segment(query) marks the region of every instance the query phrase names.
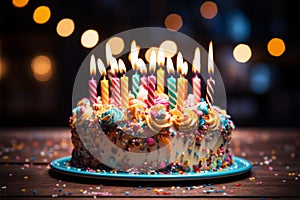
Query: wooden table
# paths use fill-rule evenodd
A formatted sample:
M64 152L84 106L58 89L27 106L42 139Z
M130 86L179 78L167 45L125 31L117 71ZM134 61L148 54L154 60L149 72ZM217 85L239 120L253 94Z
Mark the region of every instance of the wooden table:
M254 164L251 173L236 177L206 181L180 182L149 182L143 183L124 181L116 181L94 180L65 176L55 173L49 169L49 162L54 159L70 155L72 148L70 141L70 136L69 129L65 128L53 128L41 129L34 128L26 129L0 130L0 199L12 199L20 197L24 199L41 198L46 199L54 197L58 197L82 199L86 198L97 197L122 198L127 197L154 198L166 198L191 197L212 198L216 199L224 197L233 199L238 198L277 198L284 197L284 199L293 198L300 198L300 131L296 129L237 129L234 133L232 147L234 155L248 159Z

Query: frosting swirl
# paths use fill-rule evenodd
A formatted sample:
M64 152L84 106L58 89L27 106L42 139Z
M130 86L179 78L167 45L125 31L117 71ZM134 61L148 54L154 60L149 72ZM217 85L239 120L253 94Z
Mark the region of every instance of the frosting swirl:
M181 112L176 109L171 110L170 112L173 116L172 118L173 124L177 130L184 132L192 132L198 128L198 117L195 112L194 112L190 109L186 108Z
M220 128L220 117L218 112L213 108L209 109L209 114L204 116L205 122L208 126L209 124L209 129L211 130L215 130Z
M152 132L156 134L162 131L165 131L163 129L171 126L170 120L170 116L166 111L166 110L165 106L161 104L158 104L149 109L150 113L147 115L146 120L147 125Z
M119 109L115 108L112 108L103 112L101 116L98 116L101 127L111 127L109 128L116 126L118 121L119 122L121 121L125 118L124 117L122 113Z
M162 104L163 105L167 108L169 108L169 99L167 95L163 94L158 94L154 102L154 105Z
M208 114L209 112L208 104L205 102L200 102L199 104L198 102L197 109L198 110L203 112L203 114Z

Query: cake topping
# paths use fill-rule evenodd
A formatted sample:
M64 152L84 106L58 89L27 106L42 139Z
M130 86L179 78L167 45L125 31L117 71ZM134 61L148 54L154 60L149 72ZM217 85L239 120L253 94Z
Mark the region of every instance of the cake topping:
M165 109L166 109L164 105L160 104L158 104L150 108L150 115L147 115L146 119L147 125L149 128L153 133L154 134L156 134L160 132L164 132L166 128L171 126L169 113L167 113Z

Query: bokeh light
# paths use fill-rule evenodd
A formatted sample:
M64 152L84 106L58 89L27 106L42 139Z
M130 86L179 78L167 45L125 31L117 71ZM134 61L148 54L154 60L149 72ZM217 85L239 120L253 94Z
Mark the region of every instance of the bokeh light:
M92 48L93 47L97 44L99 40L99 36L97 32L97 31L90 29L88 30L87 30L82 34L81 39L81 43L84 47L88 48Z
M168 56L172 57L177 53L177 49L178 49L176 44L175 42L170 40L165 40L167 41L162 42L160 46L160 48L164 50L164 53L165 57L169 57Z
M240 44L236 46L233 51L233 55L236 61L240 62L241 63L245 63L251 58L252 54L251 50L249 46L245 44Z
M255 65L254 65L252 69L251 68L250 81L250 87L253 92L257 94L262 94L268 91L269 88L271 83L271 69L267 64L263 63L259 63Z
M49 57L48 57L44 55L39 55L35 57L34 58L31 63L31 68L34 76L37 81L43 82L47 81L51 78L53 70L52 67L52 63Z
M67 18L60 20L58 24L57 25L56 30L59 36L60 35L62 37L66 37L70 36L73 32L75 27L73 20L68 18Z
M146 51L145 56L145 58L149 64L150 62L150 57L152 50L154 50L156 54L156 58L157 57L159 48L155 47L151 47Z
M50 18L51 14L51 12L49 8L50 7L45 6L41 6L37 8L36 8L34 12L33 17L34 21L39 24L43 24L47 22Z
M165 19L164 24L165 22L165 27L170 30L175 31L177 31L182 27L183 23L182 19L180 15L176 14L172 13L174 14L169 14Z
M20 8L24 7L28 4L29 0L12 0L12 2L15 7Z
M245 41L247 41L250 36L251 30L251 24L248 17L243 13L239 11L234 11L230 13L226 15L225 14L226 24L226 28L228 35L233 41L237 43Z
M6 75L7 67L6 68L6 63L0 56L0 80Z
M270 40L267 46L268 52L273 56L277 57L282 55L285 51L285 44L283 40L279 38L274 38Z
M111 51L113 55L117 55L121 53L123 51L124 47L124 42L122 38L118 37L111 37L113 38L109 39L107 43L109 44Z
M216 4L217 3L215 3L211 1L207 1L203 3L200 8L200 12L203 17L207 19L211 19L215 17L216 16L218 12L218 8Z

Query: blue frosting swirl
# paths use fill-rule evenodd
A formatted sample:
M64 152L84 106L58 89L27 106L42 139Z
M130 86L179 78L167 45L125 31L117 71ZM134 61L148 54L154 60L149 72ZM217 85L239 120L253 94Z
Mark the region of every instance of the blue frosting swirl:
M208 104L205 102L200 102L199 104L198 102L197 108L198 110L203 112L203 114L208 114L209 112L208 108Z
M230 130L231 127L229 122L231 121L225 116L223 115L220 116L220 120L221 126L223 126L226 130Z
M98 116L101 127L114 127L118 121L122 121L124 117L122 113L119 109L115 108L111 108L111 109L105 111L100 115L102 116Z

